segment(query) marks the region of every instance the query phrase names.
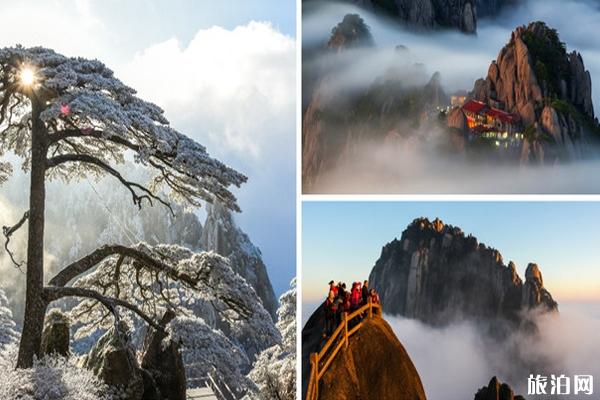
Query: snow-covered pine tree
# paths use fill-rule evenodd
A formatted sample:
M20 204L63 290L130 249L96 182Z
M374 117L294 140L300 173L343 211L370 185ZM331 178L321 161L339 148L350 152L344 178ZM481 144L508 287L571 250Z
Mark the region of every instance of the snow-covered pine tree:
M0 348L15 343L18 339L18 333L15 329L16 325L13 319L13 315L9 306L8 300L3 289L0 287Z
M120 320L132 327L133 336L132 341L140 351L145 337L144 323L161 319L167 310L174 310L180 315L166 327L171 337L183 343L181 348L188 378L205 377L213 366L230 387L235 388L240 392L246 391L249 382L245 376L257 354L266 348L281 342L280 334L253 288L231 268L229 260L213 252L196 253L176 245L163 245L151 246L141 243L133 247L151 259L159 259L171 269L186 279L173 280L168 272L157 272L143 266L143 261L129 259L121 261L115 255L99 263L97 269L73 282L74 287L101 292L106 296L134 306L139 312L126 308L119 315ZM71 319L76 327L75 340L81 340L97 336L97 332L109 329L114 323L111 313L94 299L85 299L70 311ZM190 278L196 284L191 288L187 283ZM115 264L118 272L115 276Z
M118 260L133 259L155 272L166 272L172 280L186 279L189 286L196 284L158 260L148 260L149 256L133 248L115 245L101 247L78 261L68 265L44 286L44 234L47 179L76 180L85 177L111 176L130 193L134 204L141 208L143 203L161 203L168 207L168 200L159 196L162 190L168 189L170 197L198 207L202 200L209 201L216 199L235 211L239 209L235 197L227 187L240 186L246 177L209 156L204 147L170 127L160 108L135 96L135 90L125 85L101 61L66 57L46 48L18 46L0 49L0 157L10 151L23 159L23 166L30 174L29 208L16 224L3 230L8 238L27 222L28 229L25 313L17 366L23 368L33 366L34 355L39 355L44 316L49 303L64 297L94 298L113 311L121 306L137 312L136 308L93 290L67 286L69 282L92 269L99 262L115 254ZM134 161L156 172L149 186L128 179L115 165L124 163L126 154L132 154ZM11 169L7 162L0 165L0 181L5 180ZM145 318L150 325L157 325L151 318Z
M277 312L278 318L277 327L282 337L282 343L273 346L263 351L258 357L251 372L248 377L258 386L253 396L259 399L264 400L276 399L285 400L292 400L296 398L296 279L290 283L291 289L280 297L280 306Z

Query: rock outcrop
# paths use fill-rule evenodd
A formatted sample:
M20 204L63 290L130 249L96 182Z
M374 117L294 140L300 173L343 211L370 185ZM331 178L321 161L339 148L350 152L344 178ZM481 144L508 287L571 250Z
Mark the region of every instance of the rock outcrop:
M418 319L432 325L444 325L457 319L494 320L506 320L518 324L522 322L522 311L533 309L547 311L557 311L557 304L543 285L541 274L537 265L530 263L527 269L525 282L518 276L515 265L512 261L505 265L501 254L496 250L478 242L474 236L464 234L460 228L445 224L439 219L431 221L425 218L417 218L405 229L401 237L385 245L369 277L370 284L380 293L385 313Z
M65 357L69 357L70 353L70 324L69 319L61 310L54 308L56 309L49 310L45 318L44 327L42 335L41 350L42 354L45 355L56 354Z
M251 242L249 238L236 224L230 211L219 203L207 205L207 217L201 238L201 248L206 251L213 251L229 259L232 269L238 274L243 277L256 292L261 300L264 307L275 320L278 303L264 264L260 250Z
M145 381L143 372L140 368L133 348L130 342L129 334L125 325L121 323L118 330L114 327L107 331L98 341L90 351L83 361L84 367L90 370L108 385L113 387L117 394L117 398L124 400L141 400L144 394L145 386Z
M495 375L490 381L488 385L483 387L479 389L475 395L474 400L526 400L521 395L515 395L511 387L508 384L500 382Z
M425 400L426 396L418 373L408 354L390 327L384 319L376 317L367 321L358 332L351 337L348 348L338 353L322 379L319 391L319 399L334 400L338 399L355 400L404 399ZM303 390L306 395L307 379L310 374L309 353L318 351L322 343L321 338L323 323L323 308L321 307L310 317L302 331L303 355Z
M525 128L530 128L528 138L529 146L524 146L523 160L541 160L541 150L546 153L546 159L551 162L558 158L570 158L583 156L589 141L596 138L600 126L594 115L591 92L592 86L590 74L585 69L581 55L575 51L568 54L564 43L559 40L558 33L541 22L535 22L525 26L518 27L512 34L510 41L500 52L497 58L490 66L486 78L475 82L472 97L476 99L519 115ZM544 146L534 146L534 142L544 144ZM550 146L554 143L559 146Z
M327 48L339 52L349 48L366 47L372 46L374 42L369 28L358 14L347 14L340 23L333 28L331 36L327 44Z
M464 113L460 108L457 107L452 109L448 112L447 119L447 123L450 128L454 128L462 132L466 132L468 128L467 119Z

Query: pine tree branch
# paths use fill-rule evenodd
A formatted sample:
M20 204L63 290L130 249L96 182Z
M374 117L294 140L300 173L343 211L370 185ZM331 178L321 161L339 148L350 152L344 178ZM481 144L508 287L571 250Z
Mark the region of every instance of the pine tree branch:
M115 169L102 160L87 154L64 154L50 158L47 162L47 169L52 168L68 162L77 162L91 164L96 166L119 180L130 192L132 196L134 204L138 206L141 210L143 200L147 200L152 207L153 204L152 199L157 200L168 208L173 216L175 215L174 211L169 203L153 193L147 188L137 183L127 180ZM144 194L138 194L137 190L146 193Z
M44 296L47 302L55 301L65 297L79 297L95 299L104 305L112 314L116 316L116 307L119 306L130 310L138 315L155 329L162 332L164 329L162 326L136 306L130 303L120 299L105 296L94 290L82 288L70 287L61 287L49 286L44 288Z
M80 275L90 270L103 260L113 255L118 255L131 258L139 262L145 267L151 270L164 272L172 278L188 285L194 288L199 281L186 274L182 274L170 266L137 249L130 247L118 245L105 245L67 266L47 283L51 286L64 287L72 280L76 278Z
M191 287L195 287L198 281L190 276L185 274L180 273L172 267L155 259L151 256L137 249L119 245L105 245L71 264L66 267L49 281L49 286L63 287L80 275L90 270L103 260L113 255L118 255L131 258L141 263L143 266L152 270L164 272L172 278L188 285Z

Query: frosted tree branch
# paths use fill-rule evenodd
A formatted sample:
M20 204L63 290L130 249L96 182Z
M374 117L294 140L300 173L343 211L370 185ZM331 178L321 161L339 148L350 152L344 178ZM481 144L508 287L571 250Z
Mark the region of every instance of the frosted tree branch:
M26 211L23 215L21 219L13 226L3 226L3 233L6 239L4 247L12 262L19 270L24 263L24 261L20 262L20 263L16 261L14 255L8 246L9 246L10 239L13 233L20 229L24 223L28 220L29 216L29 211Z
M175 215L174 211L169 203L153 193L147 188L137 183L127 180L115 169L98 158L84 154L64 154L50 158L47 162L47 167L52 168L68 162L76 162L92 164L98 167L102 170L118 179L130 192L132 196L134 204L138 206L141 210L143 200L147 200L152 205L152 201L153 199L163 204L170 210L172 215ZM136 191L136 189L146 194L139 195Z
M65 297L77 297L90 298L98 301L104 305L112 314L116 316L116 307L119 306L131 310L155 329L162 332L165 329L153 319L146 314L138 307L130 303L117 298L107 297L94 290L76 287L56 287L50 286L44 288L45 299L49 302L55 301Z
M151 256L139 250L129 247L118 245L105 245L71 264L67 266L49 281L49 286L63 287L80 275L90 270L103 260L113 255L119 255L122 257L128 257L141 263L148 268L154 270L164 272L174 279L187 284L192 287L196 285L197 279L185 274L183 274L166 264L155 259ZM117 264L120 267L121 262Z

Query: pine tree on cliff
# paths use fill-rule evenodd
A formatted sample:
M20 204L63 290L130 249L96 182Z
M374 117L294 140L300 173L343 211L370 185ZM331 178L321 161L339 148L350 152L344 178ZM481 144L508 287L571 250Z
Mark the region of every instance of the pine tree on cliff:
M31 367L35 355L39 355L44 316L49 303L64 297L95 298L113 312L120 306L142 315L142 311L133 305L105 296L95 290L66 286L69 282L90 270L98 263L110 256L138 260L143 267L169 274L172 279L184 281L193 286L197 282L137 249L118 245L102 246L78 261L68 265L44 286L44 264L45 186L48 179L75 180L86 177L111 176L129 191L135 205L159 203L169 207L169 200L160 196L161 189L168 190L171 198L198 207L202 200L211 201L214 197L231 209L238 210L235 197L228 189L229 185L241 186L246 177L209 156L204 147L171 128L160 107L136 97L135 90L125 85L100 61L65 57L49 49L16 47L0 49L0 157L10 151L23 159L23 166L31 175L29 208L17 224L3 229L7 238L28 222L25 313L17 366L21 368ZM114 165L124 163L126 154L132 154L135 161L157 173L148 186L128 180ZM10 174L11 165L3 161L0 165L0 183ZM151 318L143 316L149 323Z

